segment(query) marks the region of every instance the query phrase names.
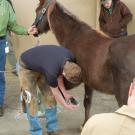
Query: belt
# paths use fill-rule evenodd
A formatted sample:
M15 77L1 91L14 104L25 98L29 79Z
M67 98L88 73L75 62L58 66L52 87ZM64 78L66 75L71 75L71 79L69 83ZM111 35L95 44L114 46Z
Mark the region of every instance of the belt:
M0 40L6 39L6 36L2 36L1 35Z

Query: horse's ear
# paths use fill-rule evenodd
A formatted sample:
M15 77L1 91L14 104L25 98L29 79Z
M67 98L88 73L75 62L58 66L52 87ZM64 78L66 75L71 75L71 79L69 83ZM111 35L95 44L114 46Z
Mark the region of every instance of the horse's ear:
M39 0L40 4L40 6L44 4L45 0Z
M36 12L41 8L45 1L46 0L39 0L39 4L37 8L36 7Z

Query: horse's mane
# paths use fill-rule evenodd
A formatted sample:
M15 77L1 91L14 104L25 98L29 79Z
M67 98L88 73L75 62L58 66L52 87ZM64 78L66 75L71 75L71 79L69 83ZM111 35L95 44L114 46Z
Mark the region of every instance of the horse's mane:
M87 27L91 27L85 23L86 22L81 21L78 17L73 14L68 10L61 4L57 2L56 5L57 6L60 11L61 9L61 11L63 14L65 19L69 20L73 22L77 22L82 24Z
M70 18L71 20L76 21L74 20L81 21L79 19L68 10L61 4L57 2L57 6L58 6L60 10L62 10L66 17Z
M86 23L82 21L76 16L73 14L68 10L61 4L57 2L56 6L57 6L60 11L61 9L61 13L62 11L65 15L64 14L64 18L67 18L67 20L69 20L73 22L73 23L76 22L80 24L82 25L80 26L82 26L93 31L94 31L99 35L106 38L110 38L110 37L101 31L96 29L94 29Z

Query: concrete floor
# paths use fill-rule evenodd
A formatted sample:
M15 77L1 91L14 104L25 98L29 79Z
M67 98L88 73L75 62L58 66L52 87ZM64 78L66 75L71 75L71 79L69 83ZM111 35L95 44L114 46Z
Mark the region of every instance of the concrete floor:
M4 117L1 117L0 120L0 135L29 135L28 128L29 130L29 126L26 118L23 114L19 119L18 117L20 108L19 93L19 85L18 78L11 74L12 73L7 73L9 74L6 74L7 86L5 102L5 112ZM58 107L59 109L58 115L60 131L60 135L80 135L80 127L83 122L84 116L83 99L83 84L78 87L70 91L75 97L77 97L80 103L80 107L76 110L74 111L70 111L66 110L60 106ZM105 112L111 112L115 111L118 107L115 99L114 96L107 95L99 93L95 91L94 94L93 98L92 103L91 115L98 113ZM44 120L42 117L41 122L43 127L44 133L45 131L45 127Z

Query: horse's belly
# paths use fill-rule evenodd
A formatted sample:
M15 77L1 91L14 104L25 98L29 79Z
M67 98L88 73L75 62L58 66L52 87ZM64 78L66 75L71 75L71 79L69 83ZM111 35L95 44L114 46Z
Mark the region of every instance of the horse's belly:
M102 92L103 93L110 94L114 94L113 89L113 82L111 77L109 77L105 78L107 79L103 78L98 77L98 78L92 80L92 78L90 78L89 83L91 86L89 87L93 87L92 88L97 90L98 91Z

